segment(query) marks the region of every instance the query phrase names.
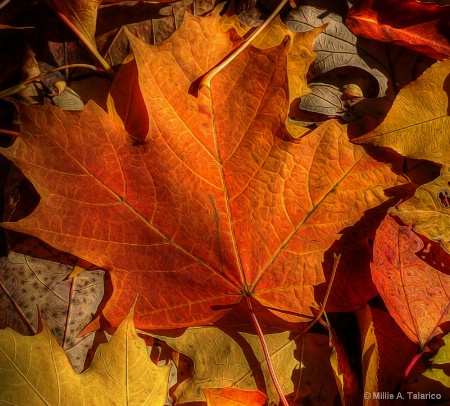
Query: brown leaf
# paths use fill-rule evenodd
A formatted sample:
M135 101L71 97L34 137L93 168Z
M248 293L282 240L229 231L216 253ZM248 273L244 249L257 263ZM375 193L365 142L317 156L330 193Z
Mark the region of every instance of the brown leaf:
M67 353L74 367L78 372L83 369L86 353L92 345L93 335L77 338L78 334L85 325L91 321L92 314L94 314L103 295L103 271L86 272L71 280L65 280L71 271L71 267L18 254L10 253L9 258L0 258L0 297L2 303L11 303L12 307L2 319L2 328L10 327L14 328L18 325L11 318L15 315L19 316L26 328L18 328L21 333L35 333L38 327L38 306L41 312L43 320L56 337L59 343Z
M324 32L320 34L314 44L313 49L317 54L317 59L312 63L308 73L310 85L314 89L312 94L305 95L301 99L299 108L307 111L323 114L329 117L340 116L346 122L351 122L363 117L371 116L375 119L379 119L385 116L400 89L418 77L434 61L419 54L400 47L390 46L356 36L347 28L339 14L315 7L304 5L289 12L284 20L288 27L296 32L303 32L315 27L326 25ZM349 99L345 94L345 86L359 86L365 99L356 103L350 103Z

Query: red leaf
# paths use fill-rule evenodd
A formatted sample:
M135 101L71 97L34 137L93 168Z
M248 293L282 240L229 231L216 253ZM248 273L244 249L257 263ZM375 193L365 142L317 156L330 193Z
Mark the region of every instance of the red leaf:
M363 0L356 6L351 8L346 18L346 24L355 35L387 42L392 42L416 50L436 59L443 59L450 56L450 27L448 23L450 16L450 8L441 8L432 4L422 4L412 0Z
M439 271L420 259L417 254L425 247L422 241L408 226L401 226L388 215L383 221L378 229L374 245L374 257L372 267L372 274L374 282L390 313L409 339L424 347L431 338L443 332L441 328L443 323L450 321L450 276Z

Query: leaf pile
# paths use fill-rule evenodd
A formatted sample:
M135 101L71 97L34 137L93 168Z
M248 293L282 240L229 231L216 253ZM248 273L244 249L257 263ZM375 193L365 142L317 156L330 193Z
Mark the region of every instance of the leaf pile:
M1 314L0 361L2 401L12 404L112 404L188 404L205 401L208 405L375 404L363 394L392 393L399 399L428 380L446 382L437 372L426 371L426 358L436 354L432 365L447 363L449 248L447 214L450 204L448 169L448 61L430 63L446 46L434 24L395 30L403 41L387 44L361 39L355 24L386 1L363 2L346 12L346 1L328 11L311 4L290 10L288 5L248 46L246 40L254 30L239 20L232 4L215 6L200 1L150 5L145 2L54 1L47 7L33 5L50 21L58 17L73 33L69 43L75 58L60 64L60 45L42 39L57 65L53 69L46 63L41 41L26 47L22 82L1 93L14 105L21 129L5 124L1 153L5 175L4 241L13 249L0 262ZM2 25L25 27L30 23L8 5ZM271 12L276 4L244 4L248 13ZM431 39L426 50L409 41L418 35ZM449 10L432 5L417 5L433 9L433 15L443 19ZM12 104L4 103L4 117L0 121L7 123ZM450 395L445 385L438 388L440 399ZM374 33L386 33L373 20ZM147 345L135 333L134 322ZM70 94L69 105L59 102ZM442 174L434 180L438 164ZM400 47L406 46L427 56Z

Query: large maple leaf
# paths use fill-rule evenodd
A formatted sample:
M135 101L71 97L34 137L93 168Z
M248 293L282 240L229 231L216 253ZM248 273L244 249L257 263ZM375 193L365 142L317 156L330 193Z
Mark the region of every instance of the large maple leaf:
M21 121L21 137L3 153L17 165L32 182L41 197L40 203L30 216L15 223L3 223L4 227L27 233L110 271L114 290L102 313L112 325L117 327L139 291L136 324L141 328L171 328L205 324L220 318L245 296L252 298L287 322L310 321L316 302L313 287L325 281L322 265L325 253L339 237L344 229L355 224L366 211L386 201L385 189L404 182L387 165L368 156L362 147L350 144L345 127L331 120L299 140L293 140L287 130L287 113L291 99L289 94L288 65L304 66L297 79L306 88L306 69L314 57L311 40L302 33L269 49L248 48L213 79L210 87L201 87L197 98L189 93L190 85L233 50L235 35L219 30L219 17L198 18L187 15L183 26L161 46L149 46L136 39L131 40L137 70L130 83L139 86L142 96L138 109L149 130L143 145L133 145L133 139L98 106L90 101L82 112L67 112L50 106L32 107L18 105ZM293 43L297 52L288 58Z

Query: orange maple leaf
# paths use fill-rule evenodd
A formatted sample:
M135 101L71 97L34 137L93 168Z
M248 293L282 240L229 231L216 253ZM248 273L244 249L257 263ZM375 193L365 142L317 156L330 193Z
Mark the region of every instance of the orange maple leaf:
M199 18L187 15L183 26L164 44L153 47L131 38L137 71L130 82L130 91L138 84L142 97L138 111L146 124L137 127L149 129L144 143L137 143L98 106L91 101L82 112L63 111L47 105L39 107L17 105L21 119L21 135L14 145L1 152L18 166L31 181L42 198L31 216L14 223L3 223L4 227L36 236L59 249L73 254L110 271L114 290L102 313L114 327L123 321L138 292L141 296L136 309L136 325L142 329L182 327L205 324L220 318L246 296L286 322L311 321L316 303L314 286L326 282L322 267L324 255L339 238L343 230L355 224L366 211L388 200L384 189L406 182L387 165L368 156L362 148L348 142L345 126L329 121L299 140L293 140L287 130L287 113L290 101L287 65L289 46L301 37L268 49L249 48L215 77L210 87L201 87L197 98L189 93L191 85L231 51L235 43L233 34L220 32L217 17ZM310 48L311 40L300 46L296 60L305 66L302 78L305 88L307 67L314 56ZM342 246L343 258L355 247ZM115 80L127 80L119 73Z

